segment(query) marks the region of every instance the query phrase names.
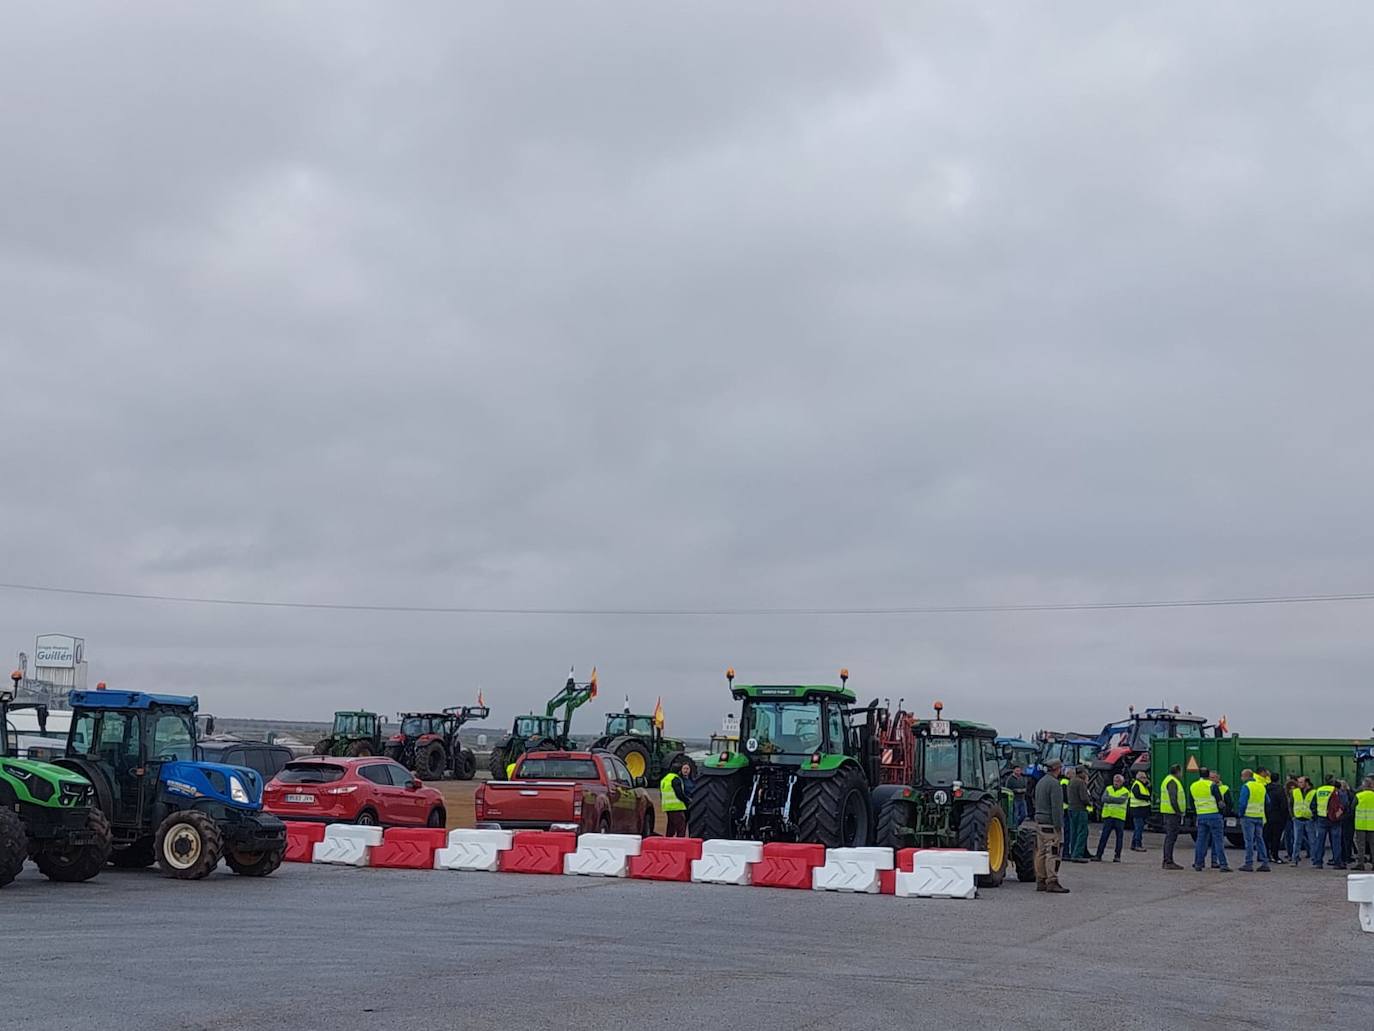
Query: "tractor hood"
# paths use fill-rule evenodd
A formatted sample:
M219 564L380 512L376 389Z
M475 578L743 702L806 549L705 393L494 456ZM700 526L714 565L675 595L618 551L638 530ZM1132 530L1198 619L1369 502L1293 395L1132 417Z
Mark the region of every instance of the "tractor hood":
M249 768L209 762L173 761L162 764L159 777L164 789L170 794L182 798L204 798L220 802L231 807L250 811L261 809L263 785L259 774Z
M83 776L65 768L36 760L5 758L0 760L0 777L7 781L18 801L50 806L72 807L88 803L92 789L89 781Z

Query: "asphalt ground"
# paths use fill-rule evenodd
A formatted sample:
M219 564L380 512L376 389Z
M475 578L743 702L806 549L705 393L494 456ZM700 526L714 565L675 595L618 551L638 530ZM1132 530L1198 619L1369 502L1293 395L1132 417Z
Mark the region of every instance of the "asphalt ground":
M0 893L6 975L0 1027L59 1029L379 1029L424 1027L502 1029L761 1027L863 1029L1101 1028L1108 1029L1372 1027L1374 1023L1374 936L1361 933L1340 872L1281 867L1269 874L1161 872L1157 850L1112 864L1064 867L1070 896L1049 896L1012 880L972 901L915 900L706 885L500 874L389 871L288 864L270 878L255 881L219 871L203 882L176 882L149 871L106 871L86 885L52 885L31 868Z

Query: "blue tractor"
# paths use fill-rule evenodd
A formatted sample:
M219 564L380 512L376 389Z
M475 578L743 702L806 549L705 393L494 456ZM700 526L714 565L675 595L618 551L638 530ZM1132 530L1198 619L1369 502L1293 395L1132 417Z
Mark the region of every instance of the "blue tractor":
M103 690L70 692L72 716L64 758L57 763L84 775L94 788L97 803L112 825L114 846L110 862L119 867L147 867L156 862L167 876L182 879L201 879L213 871L222 857L234 872L248 876L267 876L281 864L286 844L286 829L279 819L262 811L263 778L250 768L199 761L196 697Z

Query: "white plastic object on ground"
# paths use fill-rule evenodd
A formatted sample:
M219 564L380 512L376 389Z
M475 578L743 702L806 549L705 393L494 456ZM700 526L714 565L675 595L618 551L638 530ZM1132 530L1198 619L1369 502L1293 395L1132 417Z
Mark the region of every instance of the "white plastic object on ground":
M878 894L881 889L880 871L894 869L894 849L882 847L860 847L827 849L825 865L813 869L812 890L869 893Z
M513 831L490 829L456 829L449 833L447 847L436 850L434 869L494 872L498 870L500 852L512 848Z
M973 899L976 895L975 876L990 873L988 855L986 851L927 850L916 853L913 872L897 872L895 880L895 894L900 897L928 897Z
M703 842L702 857L692 861L691 874L693 882L747 885L751 883L751 864L761 861L763 845L759 842L710 839Z
M1358 914L1360 925L1364 932L1374 933L1374 874L1349 874L1347 880L1347 893L1348 901L1359 904Z
M577 850L564 857L564 873L570 875L628 877L628 857L640 855L642 838L636 835L590 833L579 836Z
M343 824L332 824L327 826L323 840L315 844L312 856L313 863L362 867L369 866L370 848L382 844L383 828L376 826L363 826Z

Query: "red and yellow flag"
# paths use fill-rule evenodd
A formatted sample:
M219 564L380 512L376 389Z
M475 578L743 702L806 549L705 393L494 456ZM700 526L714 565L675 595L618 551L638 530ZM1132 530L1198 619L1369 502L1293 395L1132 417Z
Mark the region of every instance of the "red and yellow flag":
M485 705L482 691L480 688L477 697L477 707L484 707Z
M653 720L654 724L658 729L662 730L664 726L664 714L660 695L657 701L653 715Z
M589 679L589 697L594 698L597 696L598 685L597 672L596 668L594 666Z

